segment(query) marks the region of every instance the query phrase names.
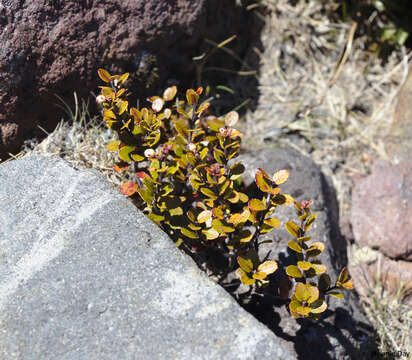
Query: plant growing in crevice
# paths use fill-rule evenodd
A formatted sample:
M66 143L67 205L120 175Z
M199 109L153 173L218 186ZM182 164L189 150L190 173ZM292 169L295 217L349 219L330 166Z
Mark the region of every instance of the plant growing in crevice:
M141 108L129 107L126 90L123 86L129 74L111 76L106 70L99 69L99 76L107 85L101 87L101 93L96 99L102 106L102 114L107 126L117 133L119 139L108 144L107 150L118 152L120 162L113 167L119 173L128 167L132 167L132 176L120 186L122 193L137 200L139 206L147 216L168 234L177 246L192 256L199 266L211 270L211 262L207 260L210 253L217 254L225 261L220 275L225 276L237 267L236 273L244 284L258 287L268 285L270 276L278 269L277 261L259 258L260 236L268 233L281 225L279 220L273 216L278 207L293 204L294 200L290 195L281 193L280 185L287 181L290 172L286 170L279 170L271 176L260 168L255 177L256 184L262 195L252 199L243 191L241 177L245 169L243 163L234 161L240 151L241 133L234 128L240 116L232 110L221 119L209 113L210 102L201 102L202 88L187 90L184 99L178 98L176 86L168 87L162 95L148 98L150 106ZM286 272L294 279L295 287L289 307L293 316L312 316L315 312L306 308L314 309L325 293L333 295L333 288L320 288L319 284L305 283L312 273L318 275L327 271L324 265L307 261L309 256L324 249L318 242L309 247L305 244L309 240L305 233L316 218L310 215L309 204L300 205L296 204L301 222L300 226L290 221L285 226L296 237L296 241L290 243L291 249L301 253L297 266L287 268ZM347 279L341 278L338 284L348 284ZM319 314L324 307L323 303L317 309Z
M287 266L286 270L286 274L290 277L294 291L289 306L289 310L294 317L307 317L316 318L328 308L325 300L326 296L331 296L343 298L343 294L339 290L344 289L353 290L353 280L349 278L348 268L344 268L336 281L335 285L331 287L331 281L330 276L326 273L327 267L317 258L325 249L324 243L320 242L315 242L308 244L312 237L307 235L307 232L316 220L316 214L312 214L310 209L311 202L295 202L295 205L300 224L290 221L285 224L286 229L295 239L288 242L288 246L295 254L296 264ZM317 282L313 280L317 278Z

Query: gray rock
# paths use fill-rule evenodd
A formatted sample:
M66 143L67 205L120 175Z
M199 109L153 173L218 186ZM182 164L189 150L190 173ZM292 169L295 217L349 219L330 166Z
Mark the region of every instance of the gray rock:
M304 319L294 320L287 311L278 291L285 267L293 263L293 252L287 249L287 244L292 238L283 226L287 220L297 221L295 206L281 206L273 213L282 223L281 228L272 230L268 235L274 242L262 245L259 250L259 255L262 260L270 250L269 258L278 261L279 269L271 279L271 285L250 299L239 296L244 302L244 307L270 328L278 336L292 343L299 359L372 359L375 349L372 327L366 318L359 304L356 293L345 292L345 300L333 298L328 299L328 309L321 320L315 321ZM243 155L238 159L247 167L243 178L249 194L258 194L257 189L254 183L254 176L258 168L262 168L270 174L282 169L290 170L290 179L281 185L282 193L288 193L298 201L313 200L312 211L317 214L317 219L307 234L312 236L312 241L320 241L325 243L325 250L321 256L322 263L326 265L331 278L334 282L343 266L347 266L346 242L340 235L338 224L338 207L334 191L319 168L312 160L293 151L283 150L264 149ZM237 291L237 296L241 290L241 287Z
M30 157L1 164L0 170L0 359L89 359L295 359L282 340L240 307L224 290L207 278L185 254L181 253L163 232L153 224L101 176L90 170L80 170L57 158Z

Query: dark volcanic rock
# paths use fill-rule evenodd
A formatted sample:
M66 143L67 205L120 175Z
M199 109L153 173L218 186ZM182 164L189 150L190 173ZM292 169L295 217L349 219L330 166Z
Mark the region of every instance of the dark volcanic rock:
M160 0L130 1L110 0L54 1L46 0L32 1L6 0L0 6L0 158L5 158L7 152L17 152L24 139L42 134L37 124L50 132L61 118L61 112L55 105L63 103L54 96L58 96L72 106L74 90L81 97L89 96L90 91L96 91L100 82L97 77L97 69L102 66L114 73L132 72L130 85L135 97L148 96L146 83L156 73L161 75L162 82L165 78L184 79L195 74L192 57L202 53L201 40L206 38L219 42L232 35L248 32L246 11L233 0L224 1L212 0L191 1L187 0ZM231 44L238 54L247 46L247 41L235 41Z
M372 328L361 310L355 293L345 292L345 299L329 298L328 309L321 320L317 322L303 319L295 320L289 315L277 291L284 267L291 264L293 254L287 247L287 242L292 239L284 227L284 223L289 220L297 220L294 206L284 206L277 209L274 214L282 222L282 227L269 233L267 237L275 241L262 245L259 250L261 259L271 250L269 258L278 261L279 269L272 278L270 286L262 291L262 293L251 298L241 295L243 284L235 291L244 307L274 331L276 335L292 343L297 355L301 359L372 359L374 350ZM289 193L298 201L313 200L312 211L317 214L317 219L307 234L312 236L312 241L320 241L325 243L325 250L321 256L323 264L327 265L332 281L335 281L342 267L347 265L346 243L339 230L338 223L338 207L334 191L318 167L312 160L293 151L265 149L240 156L246 167L244 182L249 186L250 194L255 193L254 175L259 167L271 174L284 168L290 170L290 178L286 183L281 185L282 193Z

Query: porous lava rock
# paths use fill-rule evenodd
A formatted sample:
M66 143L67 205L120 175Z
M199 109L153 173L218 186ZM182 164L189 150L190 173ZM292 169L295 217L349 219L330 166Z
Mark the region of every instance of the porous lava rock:
M100 82L97 77L97 69L102 66L114 73L130 72L137 76L129 85L135 97L131 100L152 94L146 86L160 75L160 82L170 79L187 79L190 75L193 85L195 75L193 57L202 53L205 38L219 42L235 34L239 35L247 32L247 11L234 0L221 1L215 0L147 0L143 1L117 0L91 0L73 1L47 0L31 1L7 0L0 3L0 158L4 160L8 152L17 152L25 139L39 136L44 133L37 125L50 132L61 118L63 102L73 107L73 92L77 93L78 97L85 97L96 91ZM236 40L230 45L239 55L249 42Z

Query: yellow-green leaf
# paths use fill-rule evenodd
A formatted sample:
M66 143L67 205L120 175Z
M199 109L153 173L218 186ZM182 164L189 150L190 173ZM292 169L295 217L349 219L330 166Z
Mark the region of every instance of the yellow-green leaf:
M327 310L327 305L325 301L324 300L322 301L316 301L315 303L311 304L311 313L317 314L322 313Z
M242 257L238 256L237 259L237 261L239 265L242 270L248 273L252 272L253 268L253 263L251 259L246 259Z
M257 281L254 279L249 277L247 273L240 268L239 267L236 271L236 275L240 278L241 282L246 285L251 285L255 283Z
M251 199L249 202L249 208L253 211L263 211L267 209L267 206L265 202L261 200L257 199Z
M217 195L211 190L207 188L201 188L200 190L203 194L212 199L215 200L217 199Z
M341 293L337 291L331 291L326 294L334 297L343 299L344 297L345 296Z
M319 255L323 252L324 248L325 247L323 243L319 242L316 242L311 244L307 251L307 255L310 257L314 257Z
M275 228L279 227L281 223L280 223L279 219L275 218L268 218L264 220L264 223L271 227Z
M186 98L189 105L191 106L196 103L198 102L199 96L193 89L188 89L186 93Z
M257 272L252 275L253 278L257 280L264 280L267 276L267 274L265 272L261 271L259 272Z
M126 162L131 162L130 153L136 148L133 146L124 146L120 148L119 155L120 159Z
M313 214L306 223L304 229L305 227L305 231L307 231L314 222L316 220L317 214Z
M209 102L205 102L201 104L198 108L196 112L198 114L204 111L210 107L210 103Z
M122 103L121 101L119 105L118 103L118 107L119 115L123 114L127 109L128 107L128 102L126 101L122 101Z
M298 242L305 242L310 240L311 238L311 236L302 236L304 237L300 237L296 239Z
M293 265L289 265L286 269L286 271L287 275L288 275L295 278L301 278L302 276L302 274L300 270L297 266Z
M182 234L188 237L193 239L197 239L199 237L197 233L186 228L181 228L180 230Z
M321 264L312 264L311 268L315 271L316 275L320 275L326 272L327 268L325 265Z
M300 228L296 223L292 221L288 221L285 225L286 228L289 233L293 236L297 238L299 237L300 232Z
M232 214L228 221L229 223L233 223L236 226L241 223L243 223L247 221L250 215L250 212L247 207L245 207L242 213L238 213Z
M109 72L103 69L99 68L98 70L98 74L99 76L104 82L109 83L111 78L111 76Z
M261 191L266 193L270 191L271 189L271 188L267 180L261 172L258 172L255 176L255 181L257 186Z
M145 160L145 157L138 154L131 154L130 156L134 161L139 162Z
M240 242L249 242L253 237L253 235L250 230L246 229L244 230L242 230L239 234Z
M121 85L122 84L126 81L129 76L129 73L123 73L125 74L121 75L118 81ZM119 94L118 96L120 96Z
M300 269L305 271L310 269L312 267L312 263L305 261L298 261L298 263L297 264Z
M289 241L288 243L288 247L294 251L300 253L302 253L302 247L297 243L293 241Z
M119 150L120 140L115 140L117 141L113 141L109 143L106 147L107 150L110 151L115 151Z

